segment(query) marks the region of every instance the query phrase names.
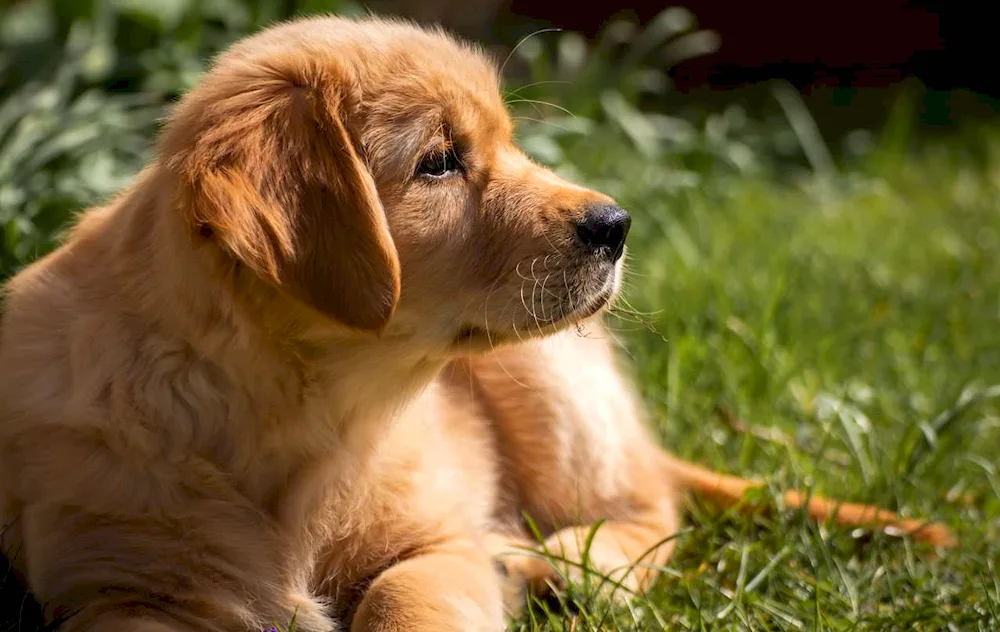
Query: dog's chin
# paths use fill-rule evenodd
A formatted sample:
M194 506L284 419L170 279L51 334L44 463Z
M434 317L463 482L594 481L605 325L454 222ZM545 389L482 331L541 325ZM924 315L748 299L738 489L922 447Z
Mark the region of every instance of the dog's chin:
M551 323L541 324L534 322L520 325L496 326L487 327L475 324L464 324L451 343L452 350L457 353L478 353L491 350L514 343L545 337L571 327L597 315L610 305L618 293L620 285L620 274L617 269L607 280L601 288L578 303L560 319Z

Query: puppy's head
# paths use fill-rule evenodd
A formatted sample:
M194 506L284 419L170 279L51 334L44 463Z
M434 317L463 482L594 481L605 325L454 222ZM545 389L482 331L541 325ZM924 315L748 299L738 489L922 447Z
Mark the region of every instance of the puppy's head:
M414 340L429 350L464 351L553 332L597 313L617 293L629 216L608 197L566 182L528 159L512 142L513 127L499 90L496 69L476 51L440 34L400 23L323 18L290 22L243 41L222 56L196 89L175 110L161 140L161 158L180 181L179 207L193 239L218 247L234 263L322 318L352 330Z

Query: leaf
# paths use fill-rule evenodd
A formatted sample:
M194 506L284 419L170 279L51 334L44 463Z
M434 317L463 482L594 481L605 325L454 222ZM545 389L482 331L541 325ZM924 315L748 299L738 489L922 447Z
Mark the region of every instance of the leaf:
M5 9L4 13L0 14L0 41L5 47L25 44L33 42L43 42L53 39L56 34L56 19L49 2L36 0L32 2L21 2Z
M618 91L608 90L601 94L600 101L602 106L609 118L623 130L638 150L647 158L653 158L659 151L658 135L655 126L637 109L629 103Z
M586 42L580 34L573 32L563 33L558 42L558 65L561 78L569 79L578 75L584 67L587 61L587 47Z
M551 166L559 163L564 160L564 154L562 149L551 137L540 135L534 135L523 138L520 144L521 147L528 155L542 163Z
M149 2L145 0L114 0L115 5L121 13L129 15L140 21L147 23L160 31L170 31L178 27L185 15L192 9L193 0L158 0L154 2Z

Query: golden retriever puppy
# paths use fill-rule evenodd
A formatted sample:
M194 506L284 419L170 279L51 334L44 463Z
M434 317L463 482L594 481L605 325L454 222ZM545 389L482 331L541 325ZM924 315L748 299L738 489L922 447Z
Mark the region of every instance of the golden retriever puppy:
M288 22L233 45L174 110L160 136L156 160L116 200L84 213L61 247L14 277L6 287L0 354L0 507L6 530L3 545L52 619L71 631L239 631L295 623L300 632L340 630L393 632L498 631L504 627L503 583L493 558L530 539L519 517L527 511L562 555L579 558L579 535L596 519L608 519L595 540L590 562L606 573L638 560L678 528L675 482L736 499L746 484L672 461L653 443L594 317L618 292L629 215L606 196L569 183L526 158L515 146L494 68L480 53L437 32L375 19L352 21L329 17ZM508 576L541 582L554 576L552 569L530 556L503 558ZM653 575L641 566L623 580L641 588ZM665 545L644 559L663 562L670 549Z

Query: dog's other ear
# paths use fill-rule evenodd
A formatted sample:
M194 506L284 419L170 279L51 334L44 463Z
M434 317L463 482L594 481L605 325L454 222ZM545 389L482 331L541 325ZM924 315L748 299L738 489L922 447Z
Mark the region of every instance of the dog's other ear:
M260 277L334 320L358 330L380 332L393 314L399 295L400 274L398 257L375 185L345 123L346 104L342 79L329 63L321 65L305 54L272 54L265 60L224 60L174 110L160 143L161 158L181 179L180 205L193 238L209 238Z

